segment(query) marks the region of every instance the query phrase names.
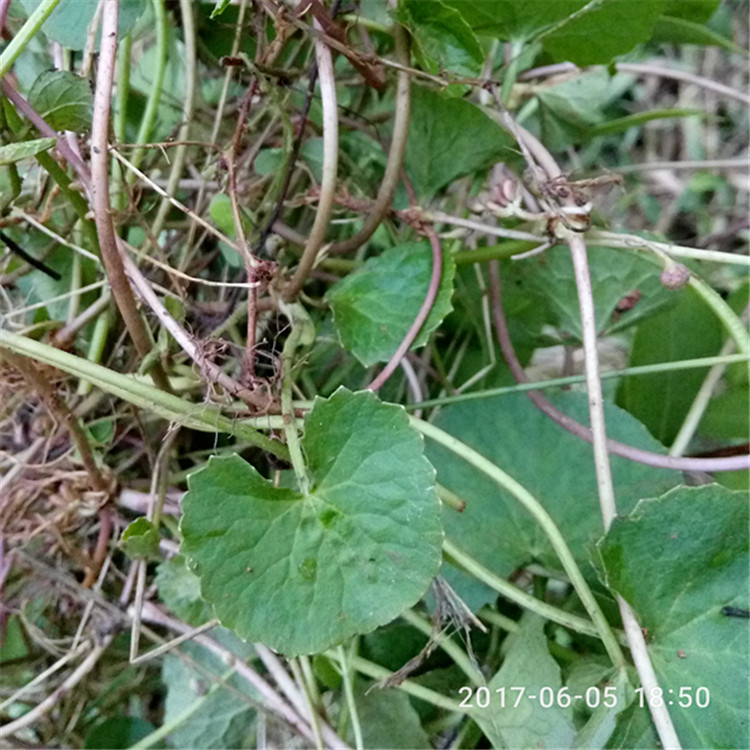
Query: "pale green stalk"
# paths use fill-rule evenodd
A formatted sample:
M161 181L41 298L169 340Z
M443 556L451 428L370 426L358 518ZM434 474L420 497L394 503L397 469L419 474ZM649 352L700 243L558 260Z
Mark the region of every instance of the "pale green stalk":
M196 77L196 43L194 17L195 8L191 0L180 0L180 4L185 50L185 86L182 122L177 135L177 140L181 142L174 151L172 158L172 165L166 190L168 195L172 196L176 193L178 184L181 177L187 153L187 146L183 143L189 139L191 123L193 119ZM170 208L170 203L169 199L163 199L151 228L151 233L154 238L158 238Z
M109 332L111 319L109 310L106 310L97 317L93 332L90 340L87 355L87 359L91 362L98 364L101 360ZM78 386L77 395L82 397L88 395L91 389L92 384L88 381L81 379ZM102 296L108 300L111 298L109 291L105 291Z
M32 38L40 29L46 20L61 0L42 0L28 18L22 27L13 37L0 55L0 79L6 75L18 57L24 50Z
M353 689L353 682L351 672L350 661L346 656L343 646L339 645L336 650L339 662L344 688L344 694L352 726L352 730L354 735L356 750L362 750L364 745L361 727ZM358 639L354 638L352 641L352 656L357 645Z
M600 230L591 230L586 233L585 238L590 244L628 250L640 249L659 250L669 256L688 258L704 261L735 265L750 266L750 256L740 254L694 248L665 242L661 242L630 234Z
M406 693L429 703L439 708L453 712L466 713L457 702L448 698L437 692L406 679L395 687ZM386 679L392 675L390 671L359 656L352 656L351 661L353 668L363 674L376 680Z
M556 387L585 383L585 375L575 375L484 390L427 400L403 406L408 411L510 394ZM746 354L731 354L638 366L601 372L600 376L601 380L640 375L677 371L687 369L696 369L718 365L726 365L749 362Z
M130 745L130 750L142 750L153 747L179 728L183 724L187 721L204 705L208 698L218 691L223 685L234 673L236 669L232 668L222 675L221 680L213 683L206 693L200 696L181 712L170 721L164 724L153 732L134 744Z
M486 568L479 562L459 548L449 540L444 540L443 545L443 552L464 570L472 576L483 582L502 596L527 610L569 629L583 634L601 638L601 634L597 628L591 621L555 607L525 592Z
M168 28L164 0L152 0L156 29L156 67L152 84L139 130L136 142L142 144L148 142L152 134L160 102L167 60ZM129 160L138 168L142 161L145 150L140 144ZM131 185L135 180L136 174L128 171L126 182Z
M713 393L725 370L726 364L722 362L714 365L706 376L698 392L695 397L679 431L669 451L669 456L682 456L699 425ZM735 342L731 339L726 341L721 351L721 355L728 355L735 349Z
M191 403L179 397L163 391L131 375L119 373L53 347L4 329L0 338L0 354L3 348L51 365L79 378L87 380L106 392L168 420L196 430L212 433L221 432L232 434L276 455L288 458L288 452L284 446L239 421L227 417L211 405Z
M750 355L750 337L745 327L740 319L723 298L701 279L695 276L691 276L688 285L692 287L713 311L735 343L739 352L746 355Z
M614 664L619 668L625 668L626 661L609 625L582 574L564 538L548 513L534 496L519 483L482 455L457 439L433 425L410 416L410 423L424 435L447 448L489 477L502 489L508 492L530 513L549 539L582 603L595 625L603 644Z
M324 746L320 728L319 717L315 709L309 686L302 673L298 658L289 660L289 665L296 681L304 696L309 715L310 725L313 731L316 745L316 750L323 750Z
M446 635L438 639L438 646L447 653L473 684L477 686L485 685L486 681L481 673L469 658L465 651L449 637ZM433 634L433 625L410 608L401 613L401 617L413 627L429 637Z

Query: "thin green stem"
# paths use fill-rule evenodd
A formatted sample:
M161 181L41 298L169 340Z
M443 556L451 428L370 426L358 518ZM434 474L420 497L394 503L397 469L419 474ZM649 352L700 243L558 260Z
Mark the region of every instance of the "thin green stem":
M510 493L532 516L547 536L582 603L591 618L608 653L614 664L619 668L625 665L625 659L608 623L581 572L564 538L551 517L535 497L519 483L479 453L447 433L428 423L410 416L410 423L425 436L445 447L486 475L502 489Z
M320 728L319 720L310 691L310 687L305 679L300 666L299 657L288 661L295 679L304 696L306 705L309 715L309 721L314 734L316 750L323 750L324 746Z
M223 687L225 682L235 673L235 669L231 668L221 676L221 680L213 683L206 693L200 696L176 716L148 735L134 744L130 746L131 750L144 750L155 746L175 731L193 716L206 702L210 697Z
M750 337L745 327L740 319L723 298L706 283L701 279L693 275L687 283L704 301L712 310L736 344L738 351L745 355L750 355Z
M412 696L420 699L437 707L453 712L464 713L459 703L407 679L395 687ZM352 656L351 661L353 668L372 679L379 680L390 677L392 672L359 656Z
M460 668L472 683L478 686L487 684L484 677L462 648L448 636L438 637L438 646L448 654L456 665ZM433 625L423 617L410 608L401 613L401 617L413 627L429 637L433 635Z
M495 574L449 540L444 540L443 545L443 551L448 558L469 574L487 585L505 598L517 604L527 610L569 629L583 634L601 638L601 634L597 627L591 621L560 609L546 603L528 594L501 577Z
M659 250L668 256L688 258L704 261L735 265L750 266L750 256L732 253L694 248L665 242L660 242L635 235L624 233L600 230L590 230L586 235L586 239L593 244L619 249L632 250Z
M452 257L456 265L465 265L484 262L494 260L503 259L524 253L539 245L539 241L508 239L497 244L484 247L480 247L474 250L465 250L454 253Z
M299 346L311 343L314 338L314 327L311 331L312 323L302 307L298 304L289 305L281 301L281 310L286 315L292 326L292 330L285 341L282 354L283 374L281 402L284 430L291 459L300 492L308 495L310 487L310 482L302 453L292 399L294 354Z
M585 383L585 375L576 375L489 389L442 397L411 404L407 404L403 407L408 411L463 402L528 391L560 387ZM733 354L653 364L601 372L599 376L602 380L691 369L699 369L721 364L725 365L749 362L748 356L743 354Z
M155 53L156 65L152 83L139 129L136 142L140 144L149 142L155 124L162 93L163 83L167 62L168 30L164 0L152 0L152 7L155 21L156 43ZM130 161L135 166L139 168L146 150L139 146L132 155ZM126 179L128 184L133 184L137 175L133 172L128 172Z
M177 138L180 143L176 148L172 158L172 163L166 191L169 196L173 196L177 192L177 187L182 175L188 148L185 142L189 140L191 124L193 119L196 77L196 45L194 15L195 7L191 0L180 0L180 8L185 49L184 71L185 81L184 102L181 125L177 134ZM158 238L170 208L170 201L165 198L161 203L151 228L151 236ZM139 142L143 143L146 140L139 137Z
M726 364L722 362L714 365L707 374L671 446L669 452L669 456L679 456L683 455L699 424L716 386L720 380L726 368ZM731 354L735 347L735 342L730 339L725 342L720 355L726 356Z
M355 740L355 744L356 750L362 750L364 746L362 730L354 694L353 682L351 668L351 657L355 655L358 642L358 637L352 640L352 651L348 658L342 645L338 646L336 650L342 677L344 689L344 694Z
M21 54L55 8L61 0L42 0L33 11L19 31L12 37L0 56L0 80L6 75L17 58Z
M110 310L106 310L97 317L93 332L90 340L87 355L87 359L93 363L100 364L110 329ZM82 397L88 395L91 389L91 382L84 380L80 380L77 391L77 395ZM109 292L105 290L99 300L106 300L107 304L111 298Z
M200 431L212 433L221 432L232 434L278 456L289 459L289 452L281 443L266 436L242 422L225 416L217 409L208 405L192 403L157 388L131 375L119 373L38 341L4 330L0 342L0 347L44 362L77 377L91 382L102 390L167 420Z

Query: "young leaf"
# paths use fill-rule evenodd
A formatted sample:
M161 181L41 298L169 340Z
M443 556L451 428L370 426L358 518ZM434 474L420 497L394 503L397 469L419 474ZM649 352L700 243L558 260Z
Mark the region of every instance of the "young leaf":
M475 105L465 100L442 96L422 88L414 87L412 113L405 161L407 172L414 185L417 196L425 202L432 198L439 190L457 178L481 169L500 159L507 161L512 158L510 136Z
M372 684L363 684L355 691L355 701L363 736L363 746L367 748L406 748L410 750L433 747L420 723L419 717L406 693L396 690L373 689ZM350 723L346 740L355 748L355 738Z
M498 12L498 0L473 0L469 3L464 0L443 0L447 4L460 12L464 19L478 35L489 36L496 36L504 40L529 40L536 34L546 28L562 21L571 14L584 6L587 0L555 0L554 4L546 0L503 0L502 12Z
M245 640L262 641L283 654L315 653L390 621L423 595L440 564L442 536L439 503L434 487L434 471L424 457L421 437L409 425L403 408L381 403L372 392L352 393L341 388L329 399L317 399L306 423L303 446L314 488L307 494L275 487L238 456L212 458L204 469L191 476L183 504L182 549L201 581L202 596L213 604L218 618Z
M670 16L690 21L696 23L706 23L720 6L720 0L665 0L663 12L665 16Z
M718 46L730 52L741 54L747 54L743 48L721 34L707 27L703 24L684 19L667 16L663 16L656 23L652 36L652 41L664 42L672 44L697 44L707 46Z
M399 20L411 31L416 54L422 67L435 74L448 70L457 75L477 76L483 63L484 53L474 33L459 11L439 0L405 0L399 4L398 13Z
M159 530L143 516L130 523L124 531L121 538L120 546L129 557L139 559L159 558Z
M249 705L249 701L257 701L260 697L247 681L236 675L229 677L227 681L232 691L220 686L209 692L215 684L205 673L190 666L175 656L169 655L164 660L161 673L162 681L167 689L164 707L164 726L176 722L170 736L170 747L212 750L226 748L253 748L255 711ZM228 666L221 658L196 643L186 643L180 647L193 661L216 676L218 683L225 676ZM240 658L247 658L252 650L231 636L230 632L219 629L211 632L211 636L225 645ZM191 707L195 707L195 711L185 718L184 713ZM250 700L242 700L241 695L245 695Z
M617 56L631 51L637 44L645 42L650 38L654 25L662 12L663 0L639 0L636 13L632 0L610 0L600 3L591 3L578 14L572 14L566 22L541 36L543 47L555 62L569 61L579 65L609 64Z
M329 290L326 297L333 311L335 326L345 348L353 353L363 365L368 366L391 357L406 334L424 302L432 273L432 252L429 244L412 242L391 248L380 255L369 259L361 270L342 279ZM444 318L452 309L451 301L455 268L449 253L444 253L440 287L435 302L412 347L416 348L426 343L430 333L438 327Z
M635 254L626 254L606 248L593 246L588 248L589 265L592 281L597 329L604 334L616 330L622 330L677 302L675 291L667 290L660 282L658 269L652 264ZM580 342L582 337L577 290L572 262L568 248L558 245L548 250L542 255L525 263L505 262L502 266L506 287L523 292L537 305L548 308L551 314L547 322L557 327L562 335L573 341ZM632 302L624 309L618 310L624 298L631 296Z
M0 165L8 165L33 156L52 147L56 144L57 139L53 137L46 137L36 139L11 143L0 146Z
M575 733L572 721L572 708L557 706L557 694L562 685L559 666L549 653L544 629L545 621L538 616L527 614L522 619L518 631L510 635L504 648L506 655L501 668L488 684L488 699L485 704L480 694L475 693L470 700L473 708L471 716L482 729L492 746L498 748L571 748Z
M637 127L653 120L692 117L707 117L706 113L697 109L676 108L672 109L656 109L612 119L607 122L597 125L589 130L589 136L609 135L627 130L632 127Z
M212 608L201 596L199 579L187 567L183 555L177 555L159 564L156 574L156 581L161 601L165 604L182 620L196 627L210 620L213 616Z
M750 747L748 732L748 619L725 614L725 606L748 611L748 508L746 492L731 492L717 484L698 487L678 487L657 498L642 500L628 517L617 518L599 545L608 585L624 597L633 608L641 626L646 629L649 652L667 704L683 747Z
M216 0L216 3L210 14L210 19L220 16L226 9L230 5L231 0Z
M87 80L67 71L52 70L43 72L36 78L29 94L29 101L34 108L48 123L55 130L83 131L90 128L93 108L93 93Z

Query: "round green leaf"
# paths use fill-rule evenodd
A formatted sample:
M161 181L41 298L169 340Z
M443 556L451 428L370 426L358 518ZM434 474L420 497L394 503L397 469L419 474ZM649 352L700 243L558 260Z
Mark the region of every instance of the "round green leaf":
M223 623L244 639L263 642L286 655L319 652L355 634L366 633L391 620L423 595L440 565L442 537L439 502L434 487L434 470L424 457L421 437L410 427L403 408L381 403L372 392L352 393L340 388L330 399L317 399L306 424L303 444L313 485L308 495L274 486L238 456L213 457L205 468L192 476L183 502L182 551L201 580L201 592Z
M327 299L333 310L334 323L345 348L353 353L361 363L367 366L390 359L405 336L424 302L432 272L432 252L428 243L418 242L396 246L367 261L361 270L342 279L329 290ZM442 274L439 291L429 315L411 348L425 345L429 335L452 309L451 300L455 267L449 254L444 252Z

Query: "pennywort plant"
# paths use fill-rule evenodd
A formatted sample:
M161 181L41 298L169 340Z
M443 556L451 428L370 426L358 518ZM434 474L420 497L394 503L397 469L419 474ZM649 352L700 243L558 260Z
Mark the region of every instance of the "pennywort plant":
M304 744L317 747L743 747L748 745L748 257L746 252L747 36L742 3L698 0L571 0L566 2L417 0L339 2L107 0L0 0L2 99L0 106L1 365L3 494L0 581L4 596L0 661L9 688L2 694L0 737L34 746L236 748Z

